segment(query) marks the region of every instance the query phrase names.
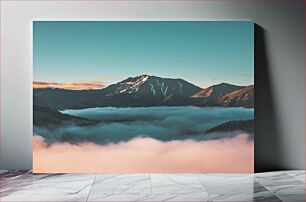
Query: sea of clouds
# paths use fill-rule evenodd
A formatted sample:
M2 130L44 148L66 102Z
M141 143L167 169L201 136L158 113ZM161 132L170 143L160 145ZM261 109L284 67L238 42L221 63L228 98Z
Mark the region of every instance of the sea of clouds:
M222 123L233 120L243 120L254 119L254 109L232 108L209 108L187 107L156 107L134 108L116 108L108 107L106 108L94 108L78 110L65 110L61 112L64 113L85 118L99 121L98 124L87 126L78 126L73 124L69 124L54 128L38 127L34 127L34 134L42 136L47 144L59 142L68 142L74 144L89 142L102 145L113 143L125 142L137 137L152 138L161 141L183 140L190 139L198 141L206 140L219 139L236 136L240 134L240 130L226 133L206 133L207 130Z
M217 140L202 141L186 140L182 141L180 140L165 142L150 138L146 138L138 137L126 142L122 142L117 144L99 145L91 143L74 144L66 143L56 143L51 145L47 145L41 136L33 136L33 172L36 173L128 173L209 173L252 173L254 170L254 142L248 138L247 134L241 134L234 137Z

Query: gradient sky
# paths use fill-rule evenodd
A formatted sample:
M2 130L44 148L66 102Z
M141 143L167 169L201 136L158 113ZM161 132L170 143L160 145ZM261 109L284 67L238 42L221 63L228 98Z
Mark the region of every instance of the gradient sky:
M225 82L243 85L254 84L254 27L253 22L247 21L192 21L179 22L175 21L125 21L52 21L33 21L34 80L61 82L67 82L88 81L92 80L105 82L109 84L119 81L128 77L144 74L173 78L181 78L200 86L205 86Z

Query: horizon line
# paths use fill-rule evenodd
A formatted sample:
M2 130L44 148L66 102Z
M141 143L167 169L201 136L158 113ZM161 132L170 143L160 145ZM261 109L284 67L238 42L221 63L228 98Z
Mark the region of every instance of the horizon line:
M131 76L117 82L106 84L105 82L97 80L89 80L73 81L71 82L67 81L63 82L59 82L43 80L33 80L33 81L32 85L33 89L54 89L71 90L75 91L88 90L101 90L107 88L108 86L116 84L121 82L127 79L132 78L139 77L143 76L156 77L164 79L171 79L175 80L176 79L180 79L192 84L204 90L205 89L209 88L209 87L223 84L227 84L232 85L244 87L250 86L254 86L254 83L249 84L245 85L237 84L230 82L219 82L214 84L208 85L204 87L200 85L197 85L184 79L178 78L170 78L154 76L155 75L141 74L143 75L135 76Z

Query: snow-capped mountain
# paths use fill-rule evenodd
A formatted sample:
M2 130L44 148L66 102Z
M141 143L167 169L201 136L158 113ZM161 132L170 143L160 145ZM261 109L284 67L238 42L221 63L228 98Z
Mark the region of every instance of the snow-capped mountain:
M198 106L202 107L213 106L220 106L229 107L233 106L238 107L254 107L254 102L253 87L237 86L224 83L219 84L203 89L182 79L164 78L155 76L143 75L134 77L131 77L102 89L98 90L76 90L54 89L47 88L43 89L34 89L34 95L42 101L57 109L76 109L96 107L137 107L160 106Z
M105 89L106 93L106 96L113 96L117 94L133 94L136 96L143 96L154 97L159 99L163 99L172 94L181 96L185 97L189 97L194 94L198 92L202 89L182 79L178 79L164 78L154 76L144 75L139 75L141 76L132 77L112 85L111 85Z
M163 78L161 77L145 75L142 75L134 77L129 77L129 78L107 87L101 90L105 96L99 96L95 99L99 104L101 106L129 107L135 107L139 106L143 107L150 106L172 106L189 105L189 100L192 95L198 92L202 89L182 79Z

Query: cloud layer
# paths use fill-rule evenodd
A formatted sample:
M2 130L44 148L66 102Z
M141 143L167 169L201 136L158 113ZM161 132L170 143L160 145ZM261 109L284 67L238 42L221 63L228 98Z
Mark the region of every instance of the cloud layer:
M253 109L227 108L222 109L218 108L176 107L150 107L146 108L95 108L80 110L66 110L63 112L73 115L85 118L98 120L101 122L96 125L86 126L66 125L52 129L48 128L35 127L34 132L39 135L44 137L49 144L56 142L67 142L71 143L90 142L101 144L117 143L121 141L128 141L137 137L150 137L161 141L184 140L188 139L199 140L206 140L217 139L235 136L240 133L236 131L224 133L206 133L207 130L224 122L232 120L249 119L253 119Z
M164 142L148 138L136 138L126 142L122 142L118 144L111 144L102 146L90 143L85 143L77 145L73 145L68 143L57 143L47 146L42 137L38 136L33 136L33 171L40 173L94 173L98 172L105 173L136 173L140 172L149 173L200 173L205 172L224 173L235 172L244 173L249 173L253 172L254 164L254 143L245 133L232 138L226 138L221 140L199 141L188 140Z
M88 81L70 82L61 82L43 81L34 81L33 84L33 88L56 88L74 90L82 90L97 89L101 89L107 86L102 82L98 81Z

